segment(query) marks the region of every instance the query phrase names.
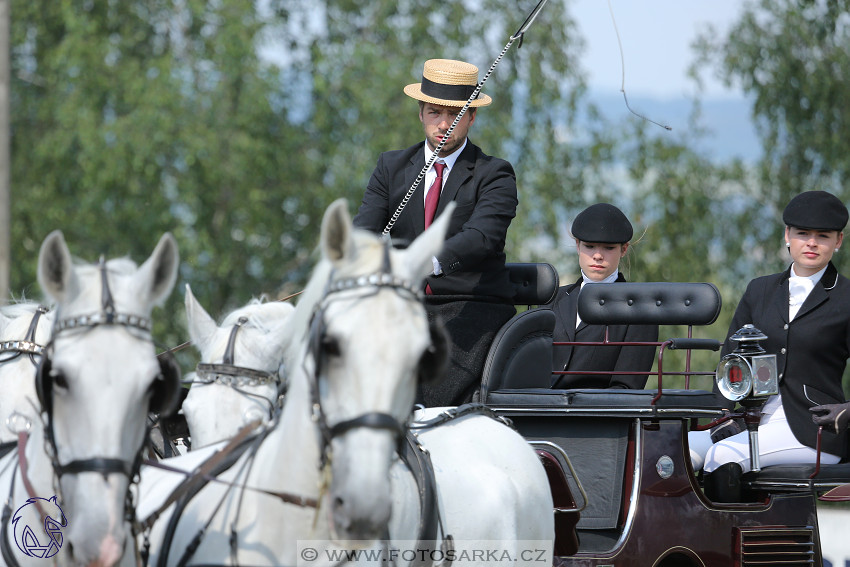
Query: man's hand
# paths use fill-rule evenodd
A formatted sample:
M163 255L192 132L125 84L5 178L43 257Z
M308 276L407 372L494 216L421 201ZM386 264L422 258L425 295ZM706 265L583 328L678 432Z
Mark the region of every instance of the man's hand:
M744 431L746 431L746 427L743 418L733 418L710 429L710 435L712 442L715 443Z
M850 402L846 402L842 404L828 404L811 407L812 419L814 423L824 427L826 429L835 433L839 433L845 430L850 422Z

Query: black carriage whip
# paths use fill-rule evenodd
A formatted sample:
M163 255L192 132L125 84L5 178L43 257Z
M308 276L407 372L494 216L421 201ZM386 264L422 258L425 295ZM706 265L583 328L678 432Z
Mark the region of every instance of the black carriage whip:
M525 20L516 33L512 35L506 45L485 74L460 111L434 151L431 157L420 172L399 204L383 231L382 236L388 237L392 228L420 183L439 156L439 152L450 137L453 131L468 109L473 101L477 99L484 84L514 42L519 39L519 47L521 47L524 34L534 21L548 0L540 0Z

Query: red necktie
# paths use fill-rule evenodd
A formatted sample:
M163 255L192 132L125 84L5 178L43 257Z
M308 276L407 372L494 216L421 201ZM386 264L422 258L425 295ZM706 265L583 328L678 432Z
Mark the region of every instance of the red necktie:
M437 175L425 198L425 228L427 229L433 221L439 201L442 185L442 177L445 166L445 163L436 162L434 165Z
M433 221L438 204L442 186L442 177L445 166L445 163L437 162L434 165L437 175L426 196L425 203L425 228L427 229ZM426 295L432 295L430 285L426 284Z

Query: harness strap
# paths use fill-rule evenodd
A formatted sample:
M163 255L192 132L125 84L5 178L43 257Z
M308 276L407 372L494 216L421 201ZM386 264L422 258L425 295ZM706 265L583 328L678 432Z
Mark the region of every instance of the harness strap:
M434 469L428 453L420 446L416 437L409 431L406 436L406 442L400 452L401 461L406 465L413 475L417 485L420 505L420 514L419 529L417 535L417 549L421 547L421 542L435 541L437 536L437 530L440 519L439 503L436 497L436 485ZM410 565L414 567L429 567L434 563L430 560L423 559L426 555L422 554L421 559L416 559Z
M175 533L182 514L188 504L207 483L206 476L215 476L228 470L243 456L244 450L252 446L249 441L261 441L272 429L268 429L262 436L255 438L243 439L241 445L230 450L228 455L222 448L222 456L215 467L209 467L204 476L190 477L185 484L191 483L176 502L175 509L170 518L161 543L161 551L157 563L158 567L166 567L174 563L169 563L169 555ZM204 535L202 531L195 537L196 543L192 542L189 546L200 544L200 538ZM183 555L188 560L191 556L186 548ZM242 433L253 424L249 424L239 432ZM158 509L157 515L163 511ZM195 481L191 482L194 477Z
M18 455L18 461L23 483L26 490L30 498L35 499L34 502L43 522L47 516L38 499L36 499L37 496L28 476L28 463L25 452L26 446L29 436L29 432L23 431L18 433L17 449Z
M232 328L222 361L224 365L234 365L234 359L235 341L237 333L244 324L248 322L248 318L243 316L239 318Z
M410 423L410 429L426 429L438 426L449 421L471 414L479 414L484 415L515 429L511 420L498 414L489 407L483 404L474 402L447 409L428 421Z
M213 474L214 469L221 464L223 460L236 450L262 422L257 419L240 429L234 437L229 440L227 444L208 459L197 469L191 473L153 461L146 461L147 465L165 470L176 472L186 475L186 479L171 493L164 503L138 525L143 530L150 529L165 509L189 493L198 490L211 479L215 478Z
M75 460L63 465L59 464L56 468L56 474L60 477L65 474L77 474L87 472L95 472L100 473L105 476L112 473L120 473L132 479L133 475L133 463L120 459L101 457L94 457L92 458Z
M203 474L199 471L191 472L169 466L157 461L151 461L146 463L150 466L159 469L184 475L189 478L197 476L208 482L213 482L233 487L239 487L257 492L278 498L285 503L297 505L303 507L317 508L319 503L317 499L313 498L281 491L274 491L256 487L240 486L234 483L220 479L209 473ZM167 508L168 503L165 503L162 509Z

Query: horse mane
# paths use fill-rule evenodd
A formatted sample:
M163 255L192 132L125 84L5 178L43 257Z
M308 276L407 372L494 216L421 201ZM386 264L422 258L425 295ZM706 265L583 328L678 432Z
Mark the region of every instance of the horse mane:
M300 353L300 346L306 343L308 337L310 324L314 311L324 295L327 284L333 270L332 263L323 257L316 264L309 280L303 291L299 297L293 313L288 320L290 331L287 335L287 343L284 347L288 357L292 360L297 360Z
M38 302L23 300L16 303L10 304L0 307L0 315L7 319L7 323L2 329L3 340L21 340L25 338L34 314L40 305ZM36 342L42 344L46 343L49 339L51 329L51 325L39 324L37 331ZM52 312L44 313L42 317L52 317Z

